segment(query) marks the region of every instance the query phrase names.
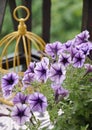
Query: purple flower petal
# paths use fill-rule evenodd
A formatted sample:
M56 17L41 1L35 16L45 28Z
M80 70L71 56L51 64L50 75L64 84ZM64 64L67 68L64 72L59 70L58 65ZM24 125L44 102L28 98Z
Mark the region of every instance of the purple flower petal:
M51 65L50 70L49 78L54 82L58 83L62 83L65 78L66 71L64 66L63 66L59 63L55 63Z
M11 114L12 119L17 123L20 125L24 125L26 121L28 121L31 116L30 109L27 105L23 104L16 104L13 108Z
M36 62L31 62L28 68L25 72L24 75L30 73L34 73L35 63Z
M24 104L28 103L28 96L24 95L24 94L20 92L18 93L17 93L13 99L13 103L15 104L19 103Z
M81 68L84 64L85 60L85 56L82 52L78 52L78 54L77 52L73 58L73 67Z
M75 37L75 41L76 45L77 45L87 42L89 37L89 32L86 30L82 32Z
M23 78L22 81L23 85L23 89L24 89L32 84L30 83L33 82L35 79L35 74L33 73L26 73Z
M68 54L62 53L59 57L59 58L58 62L64 66L67 67L71 62L71 58L70 54Z
M60 84L51 84L51 88L54 90L55 94L55 101L59 101L59 98L61 100L63 98L67 96L68 96L69 93L68 90L64 89Z
M50 44L47 44L45 48L45 52L50 56L55 59L58 54L62 51L62 45L63 47L62 43L61 43L58 41L55 42Z
M1 86L5 96L6 95L8 94L9 97L9 90L11 92L14 87L19 81L19 77L16 73L12 72L13 73L9 73L3 76L1 82Z
M12 90L10 89L3 90L2 88L3 96L3 97L8 98L12 95Z
M32 110L33 111L44 112L46 110L47 106L47 101L46 97L42 94L38 92L36 92L34 93L29 96L29 103Z
M86 68L86 73L83 75L85 76L89 73L91 73L92 71L92 65L90 64L84 64L85 70Z
M43 60L37 63L34 71L35 71L35 77L38 81L45 82L47 81L49 72L48 63L48 61L43 59Z

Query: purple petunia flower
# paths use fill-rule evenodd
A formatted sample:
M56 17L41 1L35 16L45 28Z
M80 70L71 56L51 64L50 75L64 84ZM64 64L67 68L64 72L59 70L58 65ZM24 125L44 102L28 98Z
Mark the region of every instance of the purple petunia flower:
M27 105L23 104L19 103L21 104L16 104L13 108L11 114L12 119L17 123L19 124L17 125L24 125L26 121L29 121L29 119L31 116L30 109Z
M9 96L11 92L14 87L18 82L19 81L19 77L16 73L12 72L13 73L9 73L3 76L1 82L2 91L3 91L5 96L9 95L7 96Z
M54 91L55 93L55 101L58 101L67 96L68 96L69 93L68 90L64 89L60 84L52 84L51 87Z
M62 43L61 43L58 41L55 42L50 44L47 44L45 48L45 52L54 59L55 59L58 54L62 51Z
M84 64L85 60L85 56L82 52L78 52L78 54L77 52L73 58L73 67L81 68Z
M85 54L83 55L88 55L90 50L88 44L84 43L86 44L82 44L78 47L80 50L81 51Z
M26 73L23 78L22 81L23 85L23 89L24 89L32 84L30 83L33 82L35 79L35 75L32 73Z
M28 68L25 72L24 75L30 73L34 73L35 63L36 62L31 62Z
M63 44L63 51L70 52L71 48L72 47L74 43L74 39L70 40L67 41L67 42Z
M32 111L44 112L46 110L47 106L47 101L46 97L42 94L38 92L36 92L30 95L29 96L29 103Z
M86 73L84 75L85 77L88 73L92 72L92 65L90 64L84 64L85 70L86 68Z
M59 58L58 62L66 67L71 63L71 58L70 54L68 54L62 53L59 57Z
M87 42L84 44L82 44L76 47L80 49L79 50L83 52L85 55L89 55L89 53L92 48L92 43L91 42Z
M75 44L77 45L87 42L89 37L89 32L86 30L82 32L75 37Z
M86 64L84 65L85 69L87 69L88 72L92 72L92 65L90 64Z
M12 72L13 73L9 73L3 76L2 79L2 88L4 89L5 87L5 89L14 87L17 83L18 83L19 79L18 75L16 73Z
M49 78L53 81L57 83L62 83L65 78L66 71L64 66L63 66L59 63L55 63L51 65L50 70Z
M79 52L79 48L75 47L72 46L70 50L71 57L71 61L75 55L75 54Z
M3 95L3 97L8 98L11 96L12 92L12 90L10 89L5 89L7 90L2 89Z
M23 94L24 93L18 92L20 93L17 93L13 99L13 103L15 104L19 103L24 104L28 103L28 96Z
M43 60L37 63L34 71L35 71L35 77L38 81L45 82L47 81L49 73L48 62L48 60Z
M67 50L69 48L73 45L73 40L69 40L64 44Z
M48 66L49 64L49 59L47 57L43 57L41 61L42 63L43 61L45 65Z

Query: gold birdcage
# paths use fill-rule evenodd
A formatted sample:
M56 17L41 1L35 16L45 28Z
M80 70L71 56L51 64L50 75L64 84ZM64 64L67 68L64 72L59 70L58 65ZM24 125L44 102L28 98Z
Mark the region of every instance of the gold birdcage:
M8 62L9 53L8 48L10 47L11 49L13 45L14 47L14 43L15 45L13 53L13 58L12 65L13 65L12 67L13 71L17 72L18 74L23 76L23 72L21 72L20 61L20 51L19 46L23 46L22 47L24 54L23 54L25 58L25 62L26 68L27 68L31 60L31 57L32 45L34 45L36 49L40 51L40 50L43 51L45 46L45 43L43 39L35 34L31 32L27 31L27 28L25 22L29 17L30 15L29 9L24 6L19 6L14 9L13 15L16 21L17 19L18 23L19 21L18 30L11 33L7 35L3 38L0 41L0 47L1 51L0 58L0 74L2 75L7 73L11 71L10 69L9 71L9 60ZM23 9L25 10L27 15L26 16L25 18L18 18L16 14L16 13L19 9ZM5 104L11 105L13 104L3 98L1 96L0 101L1 102L3 102ZM6 68L3 68L3 60L5 63Z
M14 10L13 15L16 21L17 19L18 23L19 21L18 30L7 35L2 39L1 38L0 44L0 48L3 48L0 55L0 72L2 73L6 73L8 71L9 67L8 57L9 53L8 51L8 47L10 47L14 46L14 41L15 43L13 59L13 69L16 73L17 70L20 74L21 72L19 67L20 65L20 59L19 54L20 56L20 51L19 46L22 46L24 51L24 53L26 64L27 68L31 60L31 52L32 48L31 50L32 43L34 45L37 50L44 50L45 44L45 43L42 38L41 38L35 34L31 32L27 31L27 28L25 22L29 17L30 14L28 8L27 8L24 6L19 6ZM25 10L27 14L28 15L24 18L18 18L16 15L16 11L21 8ZM6 68L6 69L3 68L2 63L5 58ZM16 71L16 67L17 65L17 69Z

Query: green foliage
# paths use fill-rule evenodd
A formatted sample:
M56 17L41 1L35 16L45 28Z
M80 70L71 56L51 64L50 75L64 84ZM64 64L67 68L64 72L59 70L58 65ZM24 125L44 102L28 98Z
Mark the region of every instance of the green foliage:
M54 41L58 40L62 42L66 42L65 41L73 38L76 34L80 32L81 28L82 16L82 0L76 0L78 1L70 0L66 0L68 1L62 0L63 1L59 0L53 0L52 3L52 10L51 21L52 19L51 26L51 41Z
M54 93L52 91L50 87L50 82L46 83L46 84L41 86L41 92L47 97L49 106L48 105L48 109L50 116L51 122L53 123L55 127L54 126L53 130L92 130L92 77L92 73L87 74L89 75L84 76L85 74L85 68L73 68L72 66L68 66L70 67L67 70L66 79L62 85L65 88L69 90L69 97L65 99L63 99L58 103L59 104L55 103L53 96ZM65 113L62 113L62 114L58 116L58 112L60 108Z
M69 101L69 105L70 107L68 111L65 107L64 109L65 115L63 115L65 119L68 123L64 126L66 127L67 126L69 127L68 130L71 130L72 127L72 130L81 130L85 128L85 130L87 126L89 128L86 130L91 130L92 128L91 117L92 119L92 111L91 113L92 107L92 88L91 90L92 82L91 83L90 79L92 75L92 73L91 73L88 75L84 77L83 76L85 72L84 69L76 69L72 68L71 70L70 68L68 75L67 74L67 79L65 84L70 91ZM68 117L65 116L69 115L68 116ZM72 71L72 75L71 73ZM63 120L63 117L62 118Z
M84 68L78 69L70 67L67 73L67 77L63 85L63 87L67 88L69 91L69 97L65 100L60 102L59 104L59 108L63 108L61 109L65 112L62 115L57 117L55 127L53 130L91 130L92 128L92 121L91 123L92 115L92 80L91 82L92 73L89 74L84 77L82 76L85 74L85 70ZM52 118L55 118L55 112L52 108L52 114L54 117Z

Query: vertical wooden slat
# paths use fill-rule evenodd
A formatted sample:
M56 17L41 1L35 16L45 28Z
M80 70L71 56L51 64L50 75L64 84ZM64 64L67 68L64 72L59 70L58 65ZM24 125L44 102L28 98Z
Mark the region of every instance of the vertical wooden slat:
M82 31L87 29L90 33L90 40L92 40L92 0L83 0L83 8L82 21Z
M18 22L14 19L13 14L13 12L16 7L16 1L14 0L8 0L9 2L10 10L11 14L14 27L14 30L17 30ZM16 15L18 16L18 12Z
M32 0L24 0L22 1L24 6L25 6L29 9L30 13L30 17L29 18L26 22L28 32L29 31L31 31L32 27ZM24 10L23 13L25 13Z
M0 32L1 32L3 20L4 18L5 12L7 1L8 0L0 0Z
M46 41L44 42L49 43L50 39L50 29L51 15L51 0L43 0L42 13L42 18L43 16L42 21L42 38Z

